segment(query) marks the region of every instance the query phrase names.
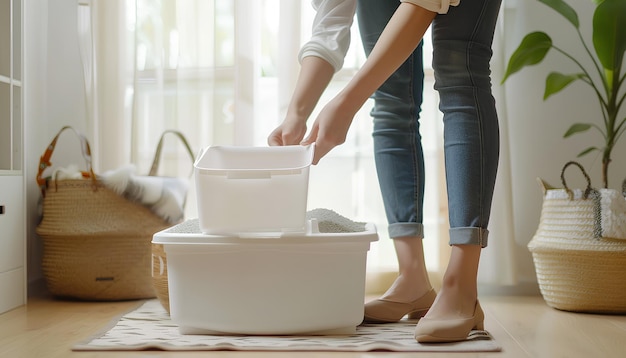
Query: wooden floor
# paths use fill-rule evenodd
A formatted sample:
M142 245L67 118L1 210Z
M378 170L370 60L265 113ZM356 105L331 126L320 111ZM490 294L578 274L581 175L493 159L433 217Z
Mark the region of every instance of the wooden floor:
M168 352L154 351L132 352L71 352L71 346L99 332L116 317L136 307L138 302L93 303L62 301L44 297L31 298L27 305L0 315L0 358L54 358L58 357L83 358L118 358L173 357L184 358L207 357L250 358L283 357L367 358L382 357L404 358L417 356L458 357L626 357L626 316L595 315L564 312L548 307L540 296L511 297L487 296L480 299L486 314L485 326L504 349L501 353L401 353L379 352L356 353L304 352Z

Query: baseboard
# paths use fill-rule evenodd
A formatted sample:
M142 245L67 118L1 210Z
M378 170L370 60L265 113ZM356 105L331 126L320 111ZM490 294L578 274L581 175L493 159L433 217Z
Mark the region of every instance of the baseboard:
M514 285L479 284L479 295L504 296L530 296L541 295L537 282L522 282ZM376 271L366 273L365 295L381 295L392 285L398 274L397 271ZM429 278L433 287L437 292L440 290L442 281L442 274L439 273L429 272Z
M44 278L37 278L39 279L35 279L28 282L28 297L45 297L50 295L50 294L47 288L46 283Z
M0 313L3 313L25 304L26 303L24 286L25 276L24 269L21 267L16 269L4 272L0 272Z
M541 295L538 284L535 282L523 282L514 285L502 286L504 285L483 284L479 284L479 295L500 296L532 296Z

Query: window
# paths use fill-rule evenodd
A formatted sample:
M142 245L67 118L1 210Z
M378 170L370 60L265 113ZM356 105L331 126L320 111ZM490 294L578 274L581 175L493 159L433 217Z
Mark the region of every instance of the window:
M147 172L158 136L164 129L175 128L185 132L195 149L217 144L266 145L267 134L282 120L298 70L297 54L302 43L308 39L314 11L309 0L240 0L228 1L206 0L127 1L127 24L130 36L124 41L132 55L129 65L135 77L127 91L132 99L132 140L133 160L142 172ZM369 113L372 103L368 101L355 118L346 143L334 149L319 165L311 169L308 208L329 208L353 220L375 222L381 239L373 244L368 256L368 270L395 271L397 266L392 243L388 238L386 221L374 165L371 135L372 123ZM433 88L432 70L426 67L425 101L422 107L422 132L428 171L425 205L426 256L428 269L437 271L441 265L440 252L447 215L443 188L441 119L437 107L439 102ZM342 70L337 73L313 115L340 89L346 84L365 60L355 20L351 47ZM161 164L170 170L186 174L190 162L182 149L170 148ZM196 216L194 200L188 200L187 217ZM428 41L425 45L425 66L430 66L430 47Z

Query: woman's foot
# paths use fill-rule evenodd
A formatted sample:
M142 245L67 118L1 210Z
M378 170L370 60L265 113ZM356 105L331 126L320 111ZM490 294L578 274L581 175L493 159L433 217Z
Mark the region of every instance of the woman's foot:
M448 342L465 340L472 329L483 329L484 314L477 300L477 273L481 247L469 245L458 245L452 247L450 262L443 279L442 287L430 310L416 325L415 338L420 342Z
M415 329L415 339L421 343L436 343L453 342L466 340L471 330L475 329L484 330L484 314L478 301L476 301L474 307L473 313L468 317L446 318L435 319L427 317L422 318L418 323Z
M407 313L410 319L414 319L423 317L431 306L436 298L435 290L431 289L415 300L408 302L400 302L382 298L371 301L365 304L364 315L364 322L369 323L390 323L400 321Z
M431 306L436 296L429 281L424 261L422 239L418 237L404 237L400 238L393 238L399 265L399 275L391 286L380 299L369 302L365 305L364 322L396 322L401 319L407 314L412 318L422 317Z

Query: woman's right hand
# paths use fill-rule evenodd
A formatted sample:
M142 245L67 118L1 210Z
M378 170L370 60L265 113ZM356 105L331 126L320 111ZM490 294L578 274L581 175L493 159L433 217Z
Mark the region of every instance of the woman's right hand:
M286 117L278 127L271 132L268 138L268 144L271 146L280 146L300 144L305 135L307 130L306 119L301 119L290 117Z

